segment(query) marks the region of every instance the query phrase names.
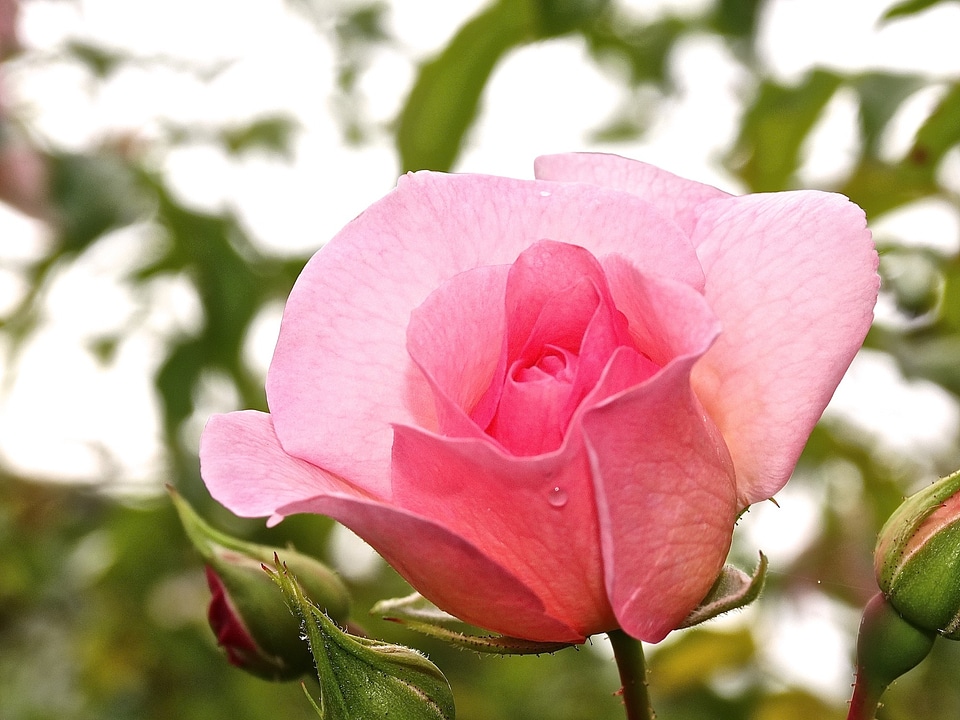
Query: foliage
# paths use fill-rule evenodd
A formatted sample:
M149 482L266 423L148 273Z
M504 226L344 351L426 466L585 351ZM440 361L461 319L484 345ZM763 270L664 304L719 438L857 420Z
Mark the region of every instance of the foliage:
M53 483L0 465L0 717L11 720L310 718L315 714L298 689L248 678L222 661L204 621L206 596L200 559L191 551L161 484L173 483L202 513L246 538L327 557L331 523L321 518L291 518L272 530L231 517L211 504L202 487L189 431L197 398L210 374L225 378L242 406L264 408L263 379L243 356L244 341L261 309L284 299L306 258L266 252L233 212L201 210L174 193L149 152L106 136L82 148L56 147L34 130L25 134L48 168L48 222L54 237L39 257L15 270L25 289L0 318L8 376L13 376L20 348L43 327L43 301L64 270L97 250L117 229L139 227L154 241L124 272L134 292L166 277L187 282L199 300L202 320L193 329L161 336L153 380L161 410L167 469L148 498L118 496L105 487ZM484 104L487 83L509 54L520 47L577 37L599 68L611 68L627 94L643 89L650 114L677 96L670 61L685 38L709 36L730 49L745 76L740 131L723 159L725 171L748 192L801 187L806 147L826 108L840 93L856 99L858 147L833 187L864 207L872 223L921 199L932 199L959 214L955 163L960 143L960 79L878 69L855 73L817 67L798 79L776 77L760 58L757 27L767 3L762 0L717 0L699 14L632 15L614 0L493 0L452 34L442 50L418 66L406 101L391 129L400 168L454 169ZM818 499L816 532L796 559L784 562L771 553L766 591L750 623L728 622L681 631L650 655L650 690L662 717L745 720L844 716L844 701L786 683L765 665L763 651L771 618L814 596L854 616L874 591L871 554L878 529L903 497L933 475L946 475L960 463L957 437L942 456L920 459L835 420L816 429L791 486ZM463 720L559 720L620 718L615 668L605 655L588 646L541 657L480 658L363 613L378 601L410 592L393 572L381 565L372 576L351 582L360 621L373 637L419 647L448 675ZM927 382L960 401L960 256L880 235L886 313L867 337L867 350L892 361L908 379ZM376 1L330 12L320 0L289 0L324 31L340 56L336 113L346 142L368 143L372 131L358 98L369 54L396 43L386 22L391 6ZM881 718L956 717L960 711L960 649L941 642L928 661L891 690ZM279 113L212 128L167 124L156 143L163 152L188 143L209 143L232 155L288 155L299 134L296 121ZM157 61L86 41L68 40L61 51L95 85L128 66ZM938 98L903 152L891 154L883 141L910 97L939 88ZM627 141L641 137L647 124L621 117L597 137ZM894 24L941 2L902 2L890 8L884 22ZM92 351L108 364L122 336L105 337ZM736 546L731 560L743 567L755 562L755 548Z

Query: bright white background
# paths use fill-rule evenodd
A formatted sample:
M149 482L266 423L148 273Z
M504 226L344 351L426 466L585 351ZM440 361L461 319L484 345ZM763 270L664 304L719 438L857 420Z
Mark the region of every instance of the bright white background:
M52 60L10 63L4 83L16 109L42 138L59 147L81 149L108 135L150 145L164 120L213 126L276 112L292 112L302 127L291 164L259 155L237 161L206 145L154 150L151 158L185 202L205 210L234 209L263 249L279 254L312 252L396 181L397 161L384 126L396 117L418 62L442 47L465 19L486 3L475 0L394 0L388 20L397 42L378 51L361 83L373 142L359 149L345 146L332 112L337 57L326 36L280 0L84 0L74 3L32 0L23 4L21 34L27 47L51 54L65 39L84 39L146 57L164 56L209 69L226 62L228 68L208 84L185 71L147 64L122 70L104 84L91 84L79 68ZM12 366L2 367L8 390L0 397L0 458L25 474L55 479L117 482L124 491L156 492L164 480L157 406L150 381L164 336L195 326L200 309L188 286L172 281L153 284L145 295L134 297L120 273L141 255L148 240L136 231L117 232L59 277L45 300L46 322ZM456 170L530 177L533 158L541 153L590 149L620 152L735 192L740 189L718 161L735 136L748 80L717 39L702 35L681 42L670 67L681 93L666 103L641 143L596 146L588 134L612 116L624 97L614 71L598 69L578 40L554 40L515 51L496 71L484 95L484 111ZM922 15L878 28L877 19L892 0L773 0L761 26L762 62L782 81L796 80L811 67L921 71L937 77L960 73L960 5L941 6ZM957 436L956 405L932 385L903 382L895 367L872 356L857 360L827 416L923 459L945 451L943 440ZM813 601L787 618L759 620L770 624L772 663L785 677L843 697L848 691L848 657L850 619ZM841 91L828 107L808 145L800 178L809 185L829 184L855 156L856 99ZM780 497L781 511L769 505L753 510L743 524L744 541L784 560L804 545L816 520L816 502L788 490ZM875 233L956 253L960 237L954 210L927 201L874 224ZM43 227L0 206L0 305L11 306L23 291L10 267L37 254L47 240ZM906 101L883 145L891 157L902 151L941 92L935 87ZM280 308L269 308L261 317L247 342L251 363L265 371L276 335ZM137 330L127 334L112 365L103 367L85 349L88 342L134 319ZM236 409L237 400L215 376L200 398L193 440L208 413ZM643 17L702 8L710 3L693 0L633 0L622 4ZM960 154L947 162L948 183L960 190ZM796 658L816 638L815 656L802 663Z

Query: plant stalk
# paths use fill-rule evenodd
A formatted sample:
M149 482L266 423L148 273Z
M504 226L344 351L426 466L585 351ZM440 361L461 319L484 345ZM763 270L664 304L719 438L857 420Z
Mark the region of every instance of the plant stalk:
M624 704L627 720L655 720L656 716L650 702L646 677L646 669L642 643L619 629L608 633L617 664L622 685L620 693Z

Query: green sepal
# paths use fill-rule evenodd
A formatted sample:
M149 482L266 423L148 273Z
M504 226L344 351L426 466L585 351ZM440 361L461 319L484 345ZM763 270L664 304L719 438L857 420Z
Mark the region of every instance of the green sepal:
M725 565L711 589L706 596L677 628L681 629L692 627L730 611L742 608L756 600L763 588L768 561L761 551L758 564L752 576L732 565Z
M422 654L410 648L352 635L340 629L321 609L305 596L298 582L286 565L276 558L272 567L263 567L281 589L290 609L301 618L303 628L315 660L321 690L319 706L310 699L322 720L455 720L455 710L452 692L447 681L439 669Z
M422 634L445 641L459 648L471 650L482 653L504 655L536 655L553 653L574 645L570 643L534 641L499 635L474 635L460 632L446 626L453 624L463 624L457 618L441 610L417 592L405 597L383 600L375 604L371 610L371 614L386 620L399 623Z

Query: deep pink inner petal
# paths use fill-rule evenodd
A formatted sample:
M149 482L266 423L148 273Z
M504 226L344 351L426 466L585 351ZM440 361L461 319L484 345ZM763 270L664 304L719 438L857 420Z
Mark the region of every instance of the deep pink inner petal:
M589 252L579 247L551 241L540 241L522 253L510 270L506 287L507 328L497 372L487 392L470 416L510 453L522 456L534 455L558 449L564 438L571 418L585 396L592 390L617 346L632 346L627 320L614 306L601 266Z
M484 433L470 417L496 376L506 324L503 308L509 266L490 266L477 268L458 274L437 288L411 315L407 330L407 348L411 358L432 388L437 420L436 431L443 435L458 437L479 437ZM420 384L421 378L414 378L414 385Z

